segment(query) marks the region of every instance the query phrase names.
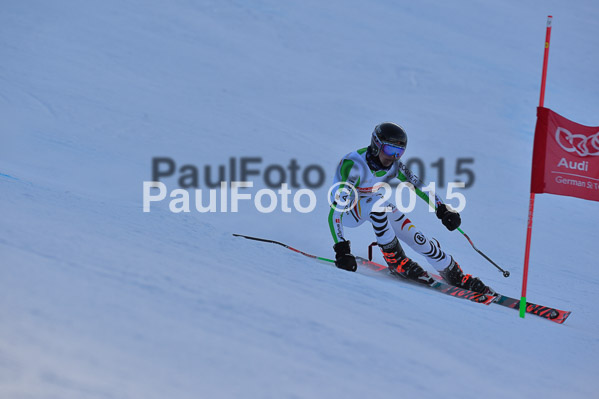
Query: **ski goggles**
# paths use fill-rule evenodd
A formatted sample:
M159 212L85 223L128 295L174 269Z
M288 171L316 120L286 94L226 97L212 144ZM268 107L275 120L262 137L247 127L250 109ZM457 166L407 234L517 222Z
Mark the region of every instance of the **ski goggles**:
M378 147L385 155L398 159L402 156L405 151L405 147L388 143L384 143L380 140L376 134L373 135L375 142Z
M405 148L403 147L398 146L390 144L382 144L381 149L381 150L385 155L398 159L402 156L405 151Z

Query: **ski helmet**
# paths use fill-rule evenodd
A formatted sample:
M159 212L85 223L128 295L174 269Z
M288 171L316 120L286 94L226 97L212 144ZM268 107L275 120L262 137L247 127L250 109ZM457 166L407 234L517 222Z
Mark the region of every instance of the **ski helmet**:
M399 159L402 155L406 148L408 139L405 130L399 125L389 122L385 122L376 126L372 134L371 145L373 155L378 156L381 150L387 155Z

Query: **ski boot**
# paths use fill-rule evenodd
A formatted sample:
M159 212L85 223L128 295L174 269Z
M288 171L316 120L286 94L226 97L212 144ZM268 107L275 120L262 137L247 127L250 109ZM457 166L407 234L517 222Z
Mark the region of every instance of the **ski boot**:
M392 274L395 275L424 284L431 285L435 280L419 265L406 256L396 236L391 243L384 245L379 244L386 262Z
M493 295L496 293L492 289L484 284L479 278L473 277L469 274L464 275L463 271L457 262L452 258L450 265L440 272L441 276L450 284L462 288L481 293Z

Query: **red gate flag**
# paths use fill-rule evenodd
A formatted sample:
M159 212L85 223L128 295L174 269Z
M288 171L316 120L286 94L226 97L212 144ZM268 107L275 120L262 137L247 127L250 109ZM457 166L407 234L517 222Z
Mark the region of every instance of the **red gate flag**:
M591 127L578 124L563 117L547 108L538 107L534 142L531 184L531 193L548 193L599 201L599 127Z

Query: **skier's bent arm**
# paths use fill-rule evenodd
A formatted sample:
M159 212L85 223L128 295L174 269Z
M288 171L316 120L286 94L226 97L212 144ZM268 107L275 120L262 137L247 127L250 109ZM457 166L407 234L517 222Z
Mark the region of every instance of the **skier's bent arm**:
M360 180L360 168L351 160L347 159L343 159L337 171L336 176L339 180L335 183L339 184L333 195L331 208L328 217L329 226L334 242L337 243L341 241L345 241L342 219L344 213L351 208L352 204L351 198L353 190L358 188ZM336 198L340 199L340 203L337 202Z
M329 226L333 239L335 243L345 240L343 233L342 219L343 213L338 210L335 206L335 203L331 207L328 217Z
M403 182L407 182L411 183L414 187L415 191L419 197L429 203L429 195L423 191L424 183L414 174L401 162L399 164L399 169L397 178ZM435 193L435 209L444 203L442 199Z
M355 258L351 253L350 242L343 237L342 214L351 208L352 202L353 196L356 196L356 189L359 185L361 172L359 167L350 159L342 159L335 176L336 183L338 186L333 196L332 201L331 209L329 213L329 226L335 243L333 247L335 254L335 265L339 268L350 271L356 271L357 267L357 263Z
M458 228L461 224L461 218L459 213L449 210L438 195L435 194L435 209L437 217L441 220L443 224L448 230L452 231ZM428 195L422 190L424 186L421 180L408 169L404 164L400 162L398 174L397 178L403 182L408 182L412 183L418 196L430 204Z

